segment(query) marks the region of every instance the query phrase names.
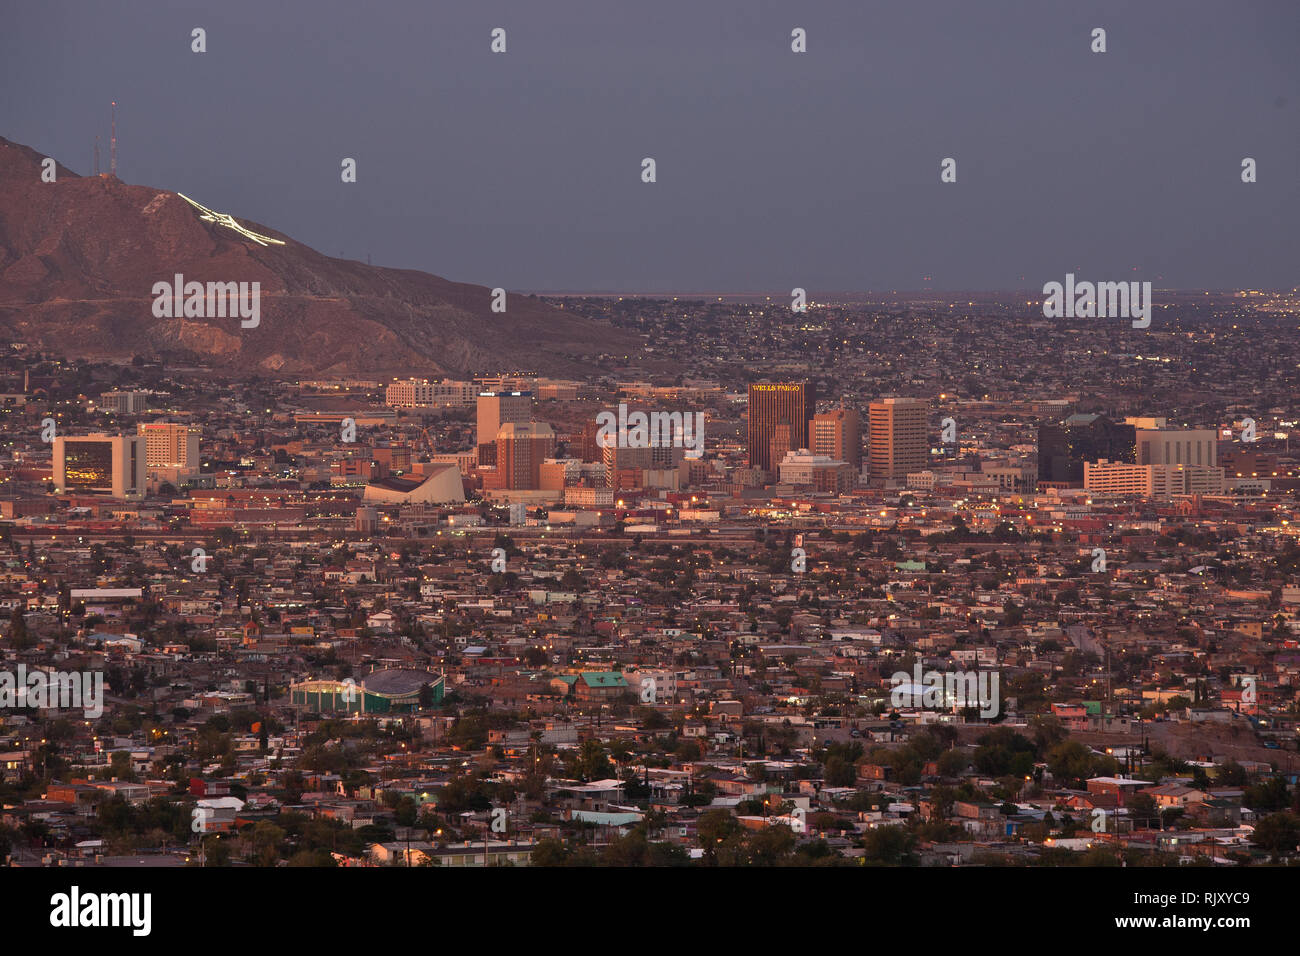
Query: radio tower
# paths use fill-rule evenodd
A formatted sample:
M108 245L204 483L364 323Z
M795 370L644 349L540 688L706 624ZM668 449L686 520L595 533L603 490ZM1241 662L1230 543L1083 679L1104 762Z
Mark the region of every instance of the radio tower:
M97 177L100 173L100 138L98 134L95 137L94 150L93 174Z
M111 151L110 170L112 175L116 177L116 125L115 114L116 102L112 101L111 141Z

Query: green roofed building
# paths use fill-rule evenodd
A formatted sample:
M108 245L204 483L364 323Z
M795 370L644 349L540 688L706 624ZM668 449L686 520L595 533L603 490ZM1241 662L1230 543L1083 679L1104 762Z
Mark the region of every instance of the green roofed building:
M581 672L573 688L579 701L602 701L619 699L629 690L626 680L620 672Z
M435 706L442 701L445 691L445 682L442 676L427 671L408 669L385 669L374 671L359 679L335 680L309 680L291 684L291 703L308 711L323 713L398 714L412 713L418 711L421 689L428 684L430 704Z

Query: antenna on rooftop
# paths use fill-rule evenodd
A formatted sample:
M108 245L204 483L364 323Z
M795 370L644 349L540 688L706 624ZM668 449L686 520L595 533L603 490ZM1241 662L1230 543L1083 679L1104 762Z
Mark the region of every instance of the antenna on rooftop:
M112 100L111 141L111 149L110 172L116 177L116 160L117 156L116 149L116 102Z

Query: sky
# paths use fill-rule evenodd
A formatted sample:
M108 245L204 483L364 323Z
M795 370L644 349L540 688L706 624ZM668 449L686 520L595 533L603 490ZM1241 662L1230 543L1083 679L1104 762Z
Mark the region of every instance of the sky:
M89 174L96 133L107 170L110 99L118 104L119 176L128 182L181 191L214 209L278 229L322 252L520 291L739 292L1035 289L1072 271L1081 280L1143 279L1168 289L1294 288L1300 215L1300 3L1295 0L1146 0L1120 3L1061 0L589 0L367 0L156 2L50 1L7 5L0 18L0 135ZM356 183L341 181L343 158L356 159ZM1240 181L1245 156L1257 163L1257 182ZM956 182L940 182L943 159L956 160ZM806 53L791 51L793 29L806 30ZM506 53L490 51L496 27L506 30ZM195 27L206 30L206 53L191 51ZM641 182L645 157L655 159L656 182ZM1106 30L1106 53L1091 52L1097 27Z

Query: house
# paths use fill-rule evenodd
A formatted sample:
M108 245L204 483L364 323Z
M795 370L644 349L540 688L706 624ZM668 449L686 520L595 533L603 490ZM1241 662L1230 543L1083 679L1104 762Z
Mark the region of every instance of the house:
M619 700L628 690L627 681L620 672L581 672L573 688L579 702L607 702Z
M1185 809L1191 804L1205 801L1209 796L1205 792L1178 784L1167 784L1145 788L1142 792L1153 798L1158 806L1162 808L1180 808Z
M416 866L429 865L434 858L434 849L431 843L412 841L399 841L393 842L371 844L368 848L370 858L377 866Z
M1094 795L1110 795L1114 797L1117 806L1125 806L1127 801L1135 794L1153 786L1154 781L1146 781L1123 777L1095 777L1086 781L1088 793Z
M466 841L462 844L435 849L434 856L438 865L457 867L469 867L501 865L526 866L531 865L531 856L534 845L533 841Z
M194 820L200 824L202 832L226 831L235 828L237 814L244 808L244 802L236 797L221 797L198 799L194 813Z

